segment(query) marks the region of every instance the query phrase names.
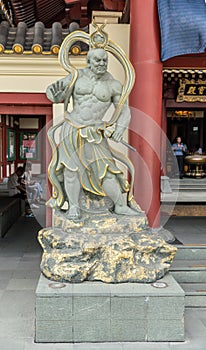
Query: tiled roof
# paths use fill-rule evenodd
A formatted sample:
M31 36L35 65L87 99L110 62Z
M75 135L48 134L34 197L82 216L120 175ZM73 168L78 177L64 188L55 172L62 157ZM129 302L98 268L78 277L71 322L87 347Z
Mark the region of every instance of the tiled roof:
M197 78L206 79L206 69L196 69L188 68L190 69L182 68L166 68L164 69L163 70L163 77L164 81L177 81L181 78L190 78L188 79Z
M59 51L60 46L65 37L71 32L75 30L79 29L78 24L74 22L70 24L69 28L63 28L60 22L53 23L52 28L46 28L42 22L36 22L33 28L28 28L25 22L19 22L17 27L10 27L8 21L4 21L0 23L0 54L44 54L46 55L53 54L57 55ZM77 49L72 51L73 54L85 53L88 49L87 45L83 43L78 42L74 45ZM87 31L86 27L83 30Z

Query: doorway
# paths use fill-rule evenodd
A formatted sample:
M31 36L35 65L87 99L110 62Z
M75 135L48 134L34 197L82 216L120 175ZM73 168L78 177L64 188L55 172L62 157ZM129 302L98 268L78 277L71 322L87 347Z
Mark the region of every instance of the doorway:
M46 173L46 157L45 153L46 145L45 129L46 119L46 115L32 115L28 116L22 115L0 114L0 132L1 136L0 141L0 179L10 176L19 165L23 166L26 161L31 161L33 164L33 168L34 174Z
M196 110L169 109L167 112L167 136L171 143L173 143L176 137L179 136L182 138L182 142L186 144L188 149L188 153L195 153L200 147L206 154L206 121L205 123L206 110Z

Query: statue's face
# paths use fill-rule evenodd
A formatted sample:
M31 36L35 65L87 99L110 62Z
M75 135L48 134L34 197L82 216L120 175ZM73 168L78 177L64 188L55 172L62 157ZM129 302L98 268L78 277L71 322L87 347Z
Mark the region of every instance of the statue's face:
M107 71L108 59L107 53L102 49L97 49L93 51L92 54L89 59L89 66L92 72L97 75L102 75Z

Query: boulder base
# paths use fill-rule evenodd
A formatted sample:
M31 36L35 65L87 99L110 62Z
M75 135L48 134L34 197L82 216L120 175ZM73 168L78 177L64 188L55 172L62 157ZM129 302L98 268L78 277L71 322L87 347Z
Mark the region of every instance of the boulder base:
M57 212L54 217L54 227L42 229L39 233L38 238L44 252L42 257L41 270L46 277L55 281L64 282L72 282L76 283L86 281L102 281L108 283L131 282L152 282L163 277L168 270L176 252L176 248L166 243L161 237L154 233L148 228L147 219L143 211L132 217L112 214L108 212L89 217L84 216L83 220L75 222L67 219L65 213Z

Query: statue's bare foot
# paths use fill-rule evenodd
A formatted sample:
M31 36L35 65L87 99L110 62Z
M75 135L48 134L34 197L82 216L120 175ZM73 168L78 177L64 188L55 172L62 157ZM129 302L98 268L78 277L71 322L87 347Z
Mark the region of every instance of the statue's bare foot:
M81 217L80 209L76 206L70 206L68 214L68 218L72 220L79 220Z
M115 205L114 212L117 214L121 215L125 215L132 216L137 215L137 211L125 205Z

